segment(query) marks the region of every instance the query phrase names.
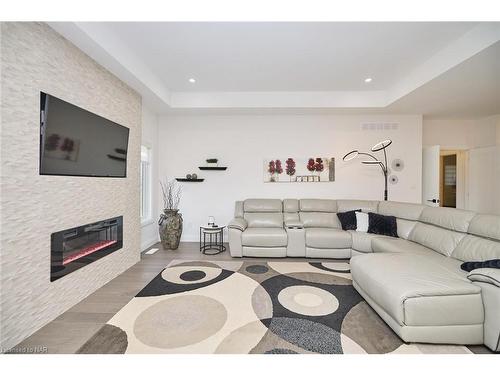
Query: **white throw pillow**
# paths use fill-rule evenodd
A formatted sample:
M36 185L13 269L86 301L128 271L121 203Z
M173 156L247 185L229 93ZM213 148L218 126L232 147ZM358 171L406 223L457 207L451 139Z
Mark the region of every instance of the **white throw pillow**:
M356 215L357 227L356 231L361 232L365 232L365 234L368 230L369 221L369 217L367 213L359 212L355 212Z

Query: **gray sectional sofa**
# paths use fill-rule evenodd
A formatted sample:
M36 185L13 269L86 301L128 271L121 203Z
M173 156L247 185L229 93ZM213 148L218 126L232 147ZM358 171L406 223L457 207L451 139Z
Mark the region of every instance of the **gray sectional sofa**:
M500 259L500 217L449 208L429 207L417 204L379 201L307 199L250 199L236 203L235 218L228 224L230 253L234 257L269 257L350 258L353 286L394 331L406 342L444 343L470 345L483 343L494 351L500 351L500 269L482 268L465 273L460 267L463 262ZM396 217L398 238L342 229L336 213L358 209Z

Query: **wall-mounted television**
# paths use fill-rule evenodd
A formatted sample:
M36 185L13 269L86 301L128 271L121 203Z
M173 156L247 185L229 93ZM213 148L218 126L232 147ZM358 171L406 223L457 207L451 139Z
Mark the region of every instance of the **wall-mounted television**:
M41 91L40 96L40 158L39 171L41 175L83 176L100 177L126 177L129 129L125 127L72 104Z

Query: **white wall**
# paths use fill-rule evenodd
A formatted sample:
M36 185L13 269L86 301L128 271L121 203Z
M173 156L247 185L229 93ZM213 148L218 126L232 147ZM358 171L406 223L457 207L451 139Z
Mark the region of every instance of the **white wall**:
M151 150L151 173L152 195L152 217L150 221L142 224L141 229L141 251L145 249L159 241L158 227L157 223L159 212L159 200L158 152L158 119L155 113L143 105L142 110L142 144L150 148Z
M400 182L396 185L389 185L389 199L398 201L421 202L421 192L422 116L397 116L317 115L178 115L160 117L159 128L159 176L179 177L194 172L206 180L201 183L182 183L183 195L180 208L184 218L184 231L182 241L198 241L199 224L205 224L209 215L215 216L217 223L226 225L233 216L235 201L253 197L266 198L289 198L294 197L383 199L383 178L378 168L361 164L359 160L344 163L341 159L343 155L354 148L367 151L378 141L389 138L395 141L389 150L389 159L400 158L406 162L404 171L397 173ZM263 183L263 159L288 156L295 157L330 156L336 158L336 181L331 183ZM209 157L217 157L222 165L228 166L228 171L204 172L197 169ZM398 123L398 130L362 130L362 124L375 122Z
M481 147L487 147L495 145L495 141L497 137L497 123L495 117L487 117L489 118L467 119L423 119L423 146L440 145L443 150L464 150Z
M1 346L3 350L12 347L130 267L139 260L140 234L139 209L139 159L141 132L141 96L45 24L39 23L1 23L1 148L0 201L1 223L0 227L1 301ZM44 91L125 126L130 129L126 178L100 178L39 175L39 127L40 91ZM51 233L121 215L124 219L123 248L55 281L50 283L50 259Z

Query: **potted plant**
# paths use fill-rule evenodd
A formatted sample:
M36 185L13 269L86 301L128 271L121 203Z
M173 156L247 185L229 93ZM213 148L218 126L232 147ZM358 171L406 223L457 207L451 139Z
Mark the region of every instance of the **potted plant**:
M178 248L183 228L183 219L178 208L181 197L181 189L175 180L171 180L165 179L165 181L160 181L162 192L164 207L163 212L160 216L158 224L159 224L159 232L162 246L165 250L169 249L174 250Z
M218 159L216 158L208 158L210 159L206 159L207 166L212 167L214 167L218 165Z

